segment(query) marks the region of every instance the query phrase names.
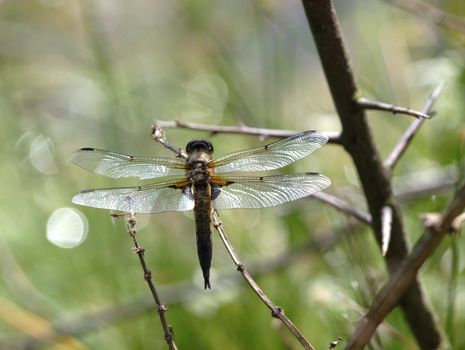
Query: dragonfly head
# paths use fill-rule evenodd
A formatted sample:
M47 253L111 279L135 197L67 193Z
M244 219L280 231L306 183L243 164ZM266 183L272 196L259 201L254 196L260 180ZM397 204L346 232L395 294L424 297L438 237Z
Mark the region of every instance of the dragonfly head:
M186 151L188 154L197 153L206 153L210 155L213 153L213 146L211 142L207 140L201 139L197 139L190 141L186 146Z

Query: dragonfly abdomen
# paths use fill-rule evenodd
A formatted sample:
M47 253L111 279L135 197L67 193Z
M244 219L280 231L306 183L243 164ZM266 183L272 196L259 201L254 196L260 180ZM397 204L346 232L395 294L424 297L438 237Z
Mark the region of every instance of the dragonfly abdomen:
M211 288L209 280L209 273L211 265L212 257L211 225L211 187L207 182L193 185L194 200L195 202L194 212L196 225L197 249L199 261L201 266L204 278L204 289Z

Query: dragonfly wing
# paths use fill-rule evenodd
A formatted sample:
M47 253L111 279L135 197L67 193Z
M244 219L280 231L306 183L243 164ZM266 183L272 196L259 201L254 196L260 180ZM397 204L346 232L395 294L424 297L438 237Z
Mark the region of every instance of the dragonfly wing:
M220 157L215 160L211 163L211 167L214 167L216 173L232 172L259 171L272 170L281 168L293 162L309 155L317 149L327 143L328 137L313 131L307 131L288 138L274 142L268 145L256 148L234 152Z
M147 179L175 175L181 175L185 174L185 162L179 159L174 158L152 157L140 157L92 148L83 148L71 154L70 161L82 168L98 174L113 178L128 177L136 177L140 179Z
M73 203L85 206L129 212L140 213L156 213L174 211L184 211L193 209L194 205L194 201L190 186L186 179L182 179L150 184L142 186L85 190L78 193L71 199Z
M212 202L213 208L218 209L247 208L255 208L270 207L305 197L322 190L330 185L330 180L323 175L316 173L302 173L298 174L285 174L266 176L236 176L218 180L217 183L223 183L223 185L215 185L214 189L217 193L217 197Z

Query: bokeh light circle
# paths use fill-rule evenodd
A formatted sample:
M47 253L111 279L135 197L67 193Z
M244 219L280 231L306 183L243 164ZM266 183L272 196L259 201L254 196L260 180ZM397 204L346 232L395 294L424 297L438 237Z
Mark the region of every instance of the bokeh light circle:
M53 244L62 248L73 248L78 246L86 240L88 231L88 223L86 217L78 210L73 208L63 207L54 211L48 220L46 228L46 237Z

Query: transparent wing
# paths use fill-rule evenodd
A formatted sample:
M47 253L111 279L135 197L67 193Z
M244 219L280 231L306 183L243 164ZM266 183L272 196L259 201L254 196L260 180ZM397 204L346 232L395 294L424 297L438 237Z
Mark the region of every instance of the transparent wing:
M212 203L213 208L218 209L247 208L258 208L275 206L287 202L302 198L324 189L330 185L330 180L323 175L316 173L301 173L299 174L285 174L266 176L240 176L228 177L221 181L226 184L221 186L217 189L219 193Z
M177 180L155 183L142 186L100 189L91 189L82 191L76 194L72 199L73 203L85 206L129 212L140 213L156 213L172 211L184 211L193 209L194 205L194 201L190 187L185 178Z
M293 162L309 155L328 141L328 137L313 131L307 131L288 138L274 142L268 145L256 148L239 151L227 154L216 159L211 163L211 167L214 167L216 173L230 172L239 171L239 172L272 170L281 168Z
M140 157L92 148L83 148L72 153L70 157L70 161L82 168L98 174L113 178L128 177L136 177L142 179L147 179L175 175L181 175L185 174L185 162L179 159L174 158L152 157Z

